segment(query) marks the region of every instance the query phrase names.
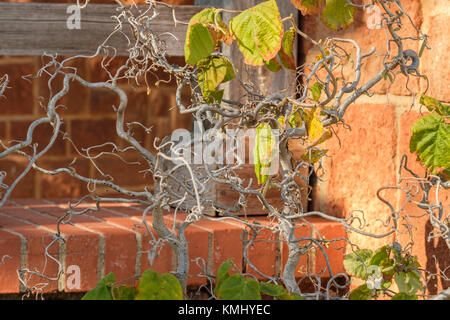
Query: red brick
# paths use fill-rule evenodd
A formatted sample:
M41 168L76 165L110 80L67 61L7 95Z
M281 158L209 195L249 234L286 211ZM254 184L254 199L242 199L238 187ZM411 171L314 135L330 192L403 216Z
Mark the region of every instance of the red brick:
M65 283L65 292L80 291L89 291L97 281L99 242L99 238L98 234L84 230L69 224L60 224L59 229L65 240L65 255L64 260L66 269L72 265L76 265L80 267L80 288L68 289ZM48 217L33 213L31 210L24 210L11 208L5 212L9 214L49 228L56 232L57 221L57 217L49 216ZM45 204L40 201L26 199L28 200L18 200L17 203L42 213L50 206L55 205Z
M66 173L61 173L56 175L52 175L37 173L40 177L40 193L42 198L46 199L53 198L76 197L80 197L87 193L87 183L84 182ZM72 163L73 159L61 160L44 159L37 162L40 167L49 170L55 170L59 168L74 168L77 173L85 177L89 177L89 160L77 158L76 163Z
M104 276L111 272L115 274L117 281L132 279L135 275L136 258L137 246L135 233L133 231L120 228L109 223L96 215L98 212L92 213L88 213L80 216L76 215L72 215L71 221L75 223L76 226L88 228L88 229L103 235L105 243L104 260ZM61 211L68 206L65 204L60 204L59 207Z
M1 121L0 122L0 141L3 140L3 141L1 142L6 143L7 132L6 123L7 122Z
M71 130L71 139L80 152L81 149L98 145L108 142L115 142L118 140L116 132L116 121L113 119L85 119L81 120L73 120Z
M361 78L360 85L365 83L376 75L383 67L383 56L387 51L387 39L385 29L374 29L370 30L367 26L367 22L372 14L368 14L363 9L355 8L355 21L351 26L344 30L334 32L329 29L320 21L319 16L306 16L304 23L304 31L314 39L323 39L330 37L353 39L360 45L362 53L366 53L370 51L372 47L376 48L375 54L363 60L363 65L361 69ZM419 29L422 22L421 5L419 1L412 0L402 1L403 8L411 17L413 21ZM390 94L403 95L410 95L410 93L406 88L406 78L402 75L398 75L396 80L389 90ZM402 29L399 33L400 36L417 36L417 33L410 24L409 20L405 17L403 20ZM381 80L371 91L381 94L385 94L389 84L389 80ZM418 52L418 41L404 40L404 49L412 49ZM417 94L419 90L419 82L417 77L411 77L409 83L409 87ZM352 58L356 58L356 50L351 46L346 44L338 43L352 53ZM344 72L351 82L355 76L351 66ZM319 50L313 54L310 50L308 60L310 62L319 54ZM312 46L310 42L305 41L305 52L308 52ZM395 54L395 45L391 44L391 55Z
M201 274L205 275L205 270L202 270L199 266L203 267L201 260L198 266L195 260L200 257L205 263L205 267L207 266L209 250L209 242L212 235L208 232L205 232L205 230L198 227L194 224L191 224L185 231L185 236L188 244L189 268L188 285L197 286L206 283L206 278L195 276ZM184 222L186 218L186 214L182 214L178 213L176 218L178 225ZM172 229L174 219L173 215L166 216L167 226Z
M313 266L313 258L309 258L307 254L303 254L300 258L295 271L295 277L299 278L303 276L307 273L312 273L311 267ZM307 237L311 237L311 229L309 225L300 222L296 224L296 228L295 228L293 236L297 239ZM289 252L286 240L284 236L283 236L282 240L280 253L281 257L281 274L284 274L284 268L289 256ZM307 240L303 240L296 243L300 246L308 245L309 241Z
M32 271L39 271L49 277L56 277L58 273L58 264L51 259L45 256L45 248L49 245L52 240L51 236L48 231L41 227L37 227L31 224L9 217L3 213L4 214L0 214L0 220L3 228L9 230L13 231L22 235L26 238L27 243L26 264L26 268ZM43 283L48 283L47 287L43 288L44 292L56 291L58 287L56 281L49 281L38 276L34 275L26 282L29 287ZM49 250L48 253L57 259L59 258L58 245L54 244ZM24 277L28 280L29 274Z
M90 114L110 114L114 113L113 107L117 108L120 104L120 100L115 92L107 89L92 89L90 97Z
M147 251L154 247L150 242L153 239L142 224L142 212L137 210L132 209L122 205L114 204L103 204L101 205L108 209L92 213L88 213L87 218L95 216L104 220L110 223L115 223L134 232L138 232L141 236L142 246L142 252L137 252L137 248L134 252L140 256L140 270L142 272L150 268L158 272L168 272L173 269L172 256L172 250L168 244L166 243L160 251L158 250L154 261L152 265L149 264ZM152 218L150 214L147 217L148 226L157 239L159 238L152 227ZM68 201L56 200L54 202L63 205ZM86 208L87 204L83 204L79 208ZM131 218L123 217L123 215L129 216Z
M344 117L345 122L351 126L351 131L341 126L336 129L336 133L340 140L341 148L336 136L326 142L326 148L331 150L327 154L333 158L327 161L330 178L327 183L326 213L333 213L337 216L343 216L356 209L368 211L373 214L385 211L385 207L376 197L376 193L379 188L386 185L391 185L395 183L396 127L395 113L394 108L381 105L351 105Z
M0 65L0 77L7 73L9 77L9 82L8 87L3 94L5 98L0 98L0 109L3 114L33 114L33 105L34 101L33 94L33 85L31 81L24 80L22 76L30 75L34 73L34 65L25 61L23 64L14 64Z
M204 219L195 223L195 225L207 231L212 234L212 247L208 250L212 250L212 259L211 264L212 270L212 274L216 275L219 267L222 263L232 258L236 266L239 270L243 270L242 260L243 262L243 239L245 228L224 222L205 220Z
M69 81L69 90L63 97L59 99L56 105L61 106L57 108L57 112L61 116L68 114L79 114L84 112L87 110L89 98L89 89L83 86L76 80ZM86 59L76 59L65 63L66 68L61 71L68 73L75 73L83 79L87 79ZM44 105L45 109L39 108L40 114L44 113L50 99L50 94L48 81L50 80L50 76L44 73L39 79L38 83L39 85L39 96L41 97L40 102ZM53 96L63 88L64 75L59 74L54 78L53 78L51 83L52 93ZM68 57L62 57L57 59L60 62ZM49 68L48 72L53 72L53 68Z
M277 272L276 268L277 250L278 245L276 241L277 239L277 234L268 229L260 229L253 243L248 248L247 253L247 257L250 262L262 273L269 276L274 276ZM257 223L263 226L271 226L270 221L265 217L254 219L253 223ZM246 272L256 276L259 279L263 279L247 262L246 267ZM247 231L247 237L249 241L253 239L251 230L248 226Z
M21 247L21 239L18 235L5 231L0 228L0 293L15 293L19 292L19 281L16 275L16 271L20 269ZM9 256L10 258L5 257Z
M308 221L314 224L315 228L313 231L313 236L318 239L331 240L336 239L336 241L329 243L327 248L326 244L322 244L324 250L330 264L331 270L334 276L338 273L345 273L345 270L343 266L343 260L347 243L345 240L347 238L345 229L343 225L335 222L331 222L321 218L309 218ZM323 277L328 277L330 276L325 256L321 250L316 247L316 255L314 264L315 273Z
M28 160L22 157L17 156L13 155L6 158L0 159L0 165L1 171L6 172L6 177L2 182L10 186L19 177L28 165ZM34 197L34 178L35 174L33 170L30 170L16 186L16 187L12 192L10 198L19 198ZM1 192L6 192L2 188Z
M38 147L37 152L42 151L49 143L54 133L53 127L49 124L41 124L35 128L32 138L32 143L37 143ZM10 140L18 140L22 141L26 140L27 136L28 129L32 121L11 121L10 126ZM66 148L66 143L63 139L63 134L62 136L61 131L65 132L65 127L64 123L61 123L60 130L58 134L57 138L49 150L44 154L49 155L64 155Z
M117 157L107 157L105 156L100 158L96 162L97 166L105 175L109 175L113 177L112 182L123 187L128 186L134 186L149 185L153 183L151 175L141 171L148 170L148 164L141 158L134 157L126 159L127 163ZM100 172L96 171L94 176L99 179L105 179Z
M421 60L421 72L428 77L430 84L427 94L439 100L450 102L450 65L446 53L450 51L450 44L448 36L448 26L449 16L444 14L438 14L438 15L428 17L430 24L427 34L429 35L429 44L432 50L425 50ZM427 81L422 79L421 90L425 90ZM444 9L445 11L447 5L442 3Z

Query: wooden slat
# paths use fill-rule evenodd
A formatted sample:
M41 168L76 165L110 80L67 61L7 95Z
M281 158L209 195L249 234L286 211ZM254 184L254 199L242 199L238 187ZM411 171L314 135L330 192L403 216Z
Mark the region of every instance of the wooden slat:
M67 25L67 18L71 15L66 12L68 4L32 3L0 3L0 55L40 55L45 52L55 54L66 55L91 54L95 52L97 48L115 28L118 23L110 17L117 14L117 5L99 5L91 4L81 10L81 30L68 30ZM163 35L162 39L166 41L168 48L168 55L175 56L184 56L184 43L187 26L179 23L175 28L171 9L161 6L158 10L160 15L152 21L152 31L156 34L171 32L178 40L169 35ZM175 9L177 20L188 22L191 17L203 8L198 6L183 6ZM119 49L118 55L127 55L127 42L124 36L116 35L111 40L110 44ZM125 27L127 35L132 38L130 27Z

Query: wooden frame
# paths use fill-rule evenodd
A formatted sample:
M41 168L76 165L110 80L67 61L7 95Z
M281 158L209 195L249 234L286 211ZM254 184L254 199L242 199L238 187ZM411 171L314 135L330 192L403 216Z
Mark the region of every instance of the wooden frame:
M66 55L93 54L97 48L108 36L114 29L117 23L112 17L116 12L117 5L110 5L90 4L85 8L81 10L81 29L68 29L67 21L71 14L66 11L71 4L36 3L7 3L0 3L0 55L29 56L41 55L45 52L52 54ZM184 56L184 44L187 25L179 24L170 31L177 39L170 35L163 35L165 41L167 37L168 55L175 56ZM157 34L166 33L169 25L174 25L172 9L162 6L158 10L160 14L152 21L153 31ZM182 6L182 10L175 10L177 20L187 22L195 14L204 8L197 6ZM127 54L127 42L124 36L118 34L111 39L111 44L118 49L117 55L123 56ZM126 33L132 40L133 36L130 28L124 27Z

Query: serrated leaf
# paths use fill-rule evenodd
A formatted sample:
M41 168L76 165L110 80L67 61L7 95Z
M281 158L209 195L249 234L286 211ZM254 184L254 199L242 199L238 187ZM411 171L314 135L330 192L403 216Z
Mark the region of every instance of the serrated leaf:
M259 282L252 278L245 278L240 274L234 274L225 280L224 280L219 290L219 298L222 300L261 300L260 289Z
M231 44L233 40L226 24L222 21L221 17L217 12L217 8L205 8L191 18L187 28L185 47L184 46L185 54L185 58L186 62L193 65L197 63L200 59L208 57L221 42Z
M287 292L285 288L279 285L272 284L264 282L260 282L260 287L261 293L272 296L276 297L281 296L287 294Z
M350 293L349 298L351 300L371 300L372 296L371 290L368 288L366 284L360 286L355 289Z
M100 281L97 286L88 292L83 296L81 300L113 300L113 298L111 292L111 287L112 285L116 280L114 273L113 274L112 272L107 275L101 280Z
M138 288L138 295L136 296L136 300L183 300L183 291L181 285L175 276L171 274L159 274L151 269L147 269L142 275L139 281Z
M275 139L272 133L272 129L268 123L264 123L259 125L256 130L255 142L254 151L253 149L254 155L255 173L257 178L258 184L262 184L267 181L270 171L271 162L272 154L274 150L275 146Z
M269 70L272 72L276 72L280 71L282 67L281 66L276 59L276 58L271 59L273 60L268 61L264 61L264 63L268 69Z
M335 30L341 30L346 28L352 24L354 20L354 14L355 8L349 4L346 0L326 0L326 4L322 12L321 17L322 22L330 29Z
M240 13L231 20L229 24L231 33L237 40L240 51L243 53L245 63L256 66L263 65L265 61L269 61L276 56L281 47L281 43L284 31L278 7L275 0L269 0L261 3Z
M296 70L296 65L294 51L294 44L295 36L296 32L295 32L294 28L290 28L289 30L284 33L282 40L281 48L279 52L278 51L278 55L283 66L288 69L295 70Z
M445 169L450 168L450 125L445 122L444 118L437 114L433 113L425 116L418 120L412 127L412 136L410 142L410 151L413 152L417 151L418 156L422 164L425 166L434 174L440 169Z
M199 84L203 95L207 96L209 92L214 92L219 85L235 78L236 76L232 65L228 58L224 57L209 57L201 60L197 64L198 72L197 72Z
M301 11L302 15L313 15L317 14L321 12L325 4L325 0L291 0L291 1L297 9Z
M372 251L368 249L357 250L355 253L345 255L343 263L346 271L352 276L355 276L366 281L367 277L367 269L369 265L369 262L373 255Z
M315 82L310 88L311 94L312 92L313 100L317 102L319 101L323 86L320 82Z
M214 50L216 43L210 31L206 26L201 23L196 24L192 25L188 28L184 50L185 54L185 61L189 64L194 65L200 60L209 56Z
M306 128L308 135L309 140L312 142L320 138L324 132L324 127L321 121L318 116L319 116L320 112L320 108L315 108L310 110L304 111L305 116L304 116L306 123Z

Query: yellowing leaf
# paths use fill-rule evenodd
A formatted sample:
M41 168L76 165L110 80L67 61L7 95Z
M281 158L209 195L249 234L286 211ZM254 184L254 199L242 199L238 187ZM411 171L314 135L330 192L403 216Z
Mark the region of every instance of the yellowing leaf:
M268 61L264 61L264 63L269 70L273 72L277 72L281 70L282 67L281 66L276 59L276 58L271 59L273 60Z
M272 153L275 147L275 138L273 137L271 128L268 123L264 123L259 125L256 130L255 144L254 151L255 173L259 184L266 182L269 176L271 163Z
M284 31L278 7L275 0L269 0L261 3L240 13L231 20L229 24L231 32L237 40L240 51L243 53L245 63L256 66L263 65L265 61L270 61L275 57L280 49Z
M201 59L209 56L219 44L219 42L224 42L228 44L232 44L232 37L228 30L227 25L222 21L221 17L217 12L217 8L206 8L192 17L189 23L186 35L185 50L185 59L187 63L194 65Z
M200 60L197 65L198 69L198 78L200 87L203 94L206 95L206 93L211 91L215 91L218 86L222 83L229 81L235 78L235 75L233 67L230 61L225 57L211 57Z
M305 114L306 127L308 135L310 141L314 141L320 138L322 135L324 131L324 127L318 116L320 113L320 108L316 108L304 112Z
M347 0L326 0L326 5L322 12L321 17L322 22L329 28L333 30L338 30L345 29L353 23L354 19L354 13L355 9L353 5L348 4Z
M317 149L310 149L312 150L308 150L305 154L303 154L301 158L306 161L307 161L312 164L317 163L321 158L322 157L327 154L328 150L328 149L319 150Z
M278 54L281 62L285 68L294 70L296 69L296 65L294 53L293 48L294 50L295 30L292 28L290 29L284 33L282 41L281 49Z

